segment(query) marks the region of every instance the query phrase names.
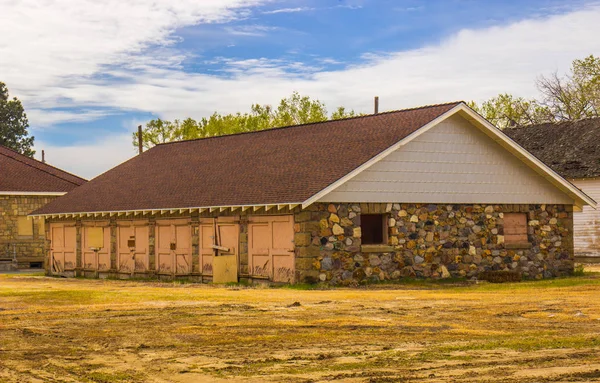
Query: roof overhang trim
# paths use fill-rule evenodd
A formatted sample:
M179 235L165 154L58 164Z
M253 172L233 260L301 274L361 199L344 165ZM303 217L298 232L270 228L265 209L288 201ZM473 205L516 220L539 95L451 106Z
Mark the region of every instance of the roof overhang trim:
M0 195L5 195L26 196L61 196L67 194L67 192L49 192L51 191L46 192L42 191L36 192L14 191L0 191Z
M149 209L132 210L110 211L80 212L57 213L39 214L30 214L29 217L40 218L72 218L99 217L130 216L143 216L161 214L173 214L177 213L182 214L190 214L195 212L202 213L207 211L211 213L216 212L221 213L229 211L233 212L239 209L244 212L249 209L253 212L263 211L267 212L275 208L279 211L287 207L290 211L301 205L301 201L296 203L272 204L246 205L218 206L197 207L187 208L171 208Z

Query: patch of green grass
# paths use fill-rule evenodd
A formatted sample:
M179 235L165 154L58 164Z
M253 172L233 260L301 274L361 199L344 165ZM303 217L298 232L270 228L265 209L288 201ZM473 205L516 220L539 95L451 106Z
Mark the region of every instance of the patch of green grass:
M562 349L569 348L578 349L600 347L600 337L587 337L583 336L563 337L522 336L520 337L493 337L488 340L474 342L458 345L443 345L437 348L435 352L444 353L448 353L458 351L487 350L506 349L523 352L533 351L547 349Z
M573 276L578 276L580 277L585 275L585 266L582 264L577 264L574 269Z

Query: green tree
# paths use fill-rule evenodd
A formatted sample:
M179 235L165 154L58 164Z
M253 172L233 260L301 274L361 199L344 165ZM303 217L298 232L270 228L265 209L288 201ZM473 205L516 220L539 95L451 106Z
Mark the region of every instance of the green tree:
M35 152L32 148L34 141L34 137L29 135L27 130L29 126L27 117L20 100L14 97L10 100L8 90L4 82L0 82L0 144L14 150L27 156L33 157Z
M327 110L324 104L318 100L313 100L306 96L301 96L297 91L290 96L281 100L278 106L274 108L270 105L253 104L249 112L223 115L216 112L210 116L203 118L198 121L192 119L168 121L158 119L148 122L142 132L142 136L145 148L149 148L160 143L182 140L216 136L263 130L278 127L325 121L329 119ZM346 111L344 107L340 107L331 115L331 119L340 119L355 116L354 110ZM137 148L137 131L133 136L133 145Z
M469 105L487 119L501 129L548 122L573 121L585 118L600 117L600 58L591 55L583 59L574 59L569 73L562 77L556 72L548 76L540 76L535 83L541 95L536 99L529 100L504 93L485 101L480 105L472 101Z
M479 105L472 101L468 103L468 105L497 127L501 129L510 128L544 122L547 115L544 107L539 104L536 100L527 100L521 97L515 97L509 94L505 93L492 98Z
M549 76L541 76L537 81L537 87L541 94L541 103L546 109L547 117L554 121L569 121L600 116L600 58L591 55L581 60L578 59L573 61L570 73L562 77L556 72Z

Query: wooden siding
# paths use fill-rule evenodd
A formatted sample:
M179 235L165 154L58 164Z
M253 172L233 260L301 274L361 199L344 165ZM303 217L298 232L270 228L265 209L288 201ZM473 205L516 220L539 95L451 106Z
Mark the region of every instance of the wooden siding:
M584 206L583 211L574 213L574 243L576 256L596 256L600 257L600 209L596 210L589 206ZM592 179L573 180L572 182L581 189L588 195L596 201L600 201L600 178Z
M321 202L394 202L417 203L490 203L523 204L540 203L573 204L574 201L462 117L454 115L419 136L320 199Z

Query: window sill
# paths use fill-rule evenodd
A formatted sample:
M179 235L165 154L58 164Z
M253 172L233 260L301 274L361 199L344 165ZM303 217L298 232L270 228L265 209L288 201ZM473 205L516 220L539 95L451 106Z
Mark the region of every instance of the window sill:
M532 248L532 244L528 242L522 242L520 243L505 243L505 249L530 249Z
M375 244L370 244L368 245L362 245L361 248L361 252L364 253L385 253L392 252L394 251L394 247L392 246L380 244L379 245Z

